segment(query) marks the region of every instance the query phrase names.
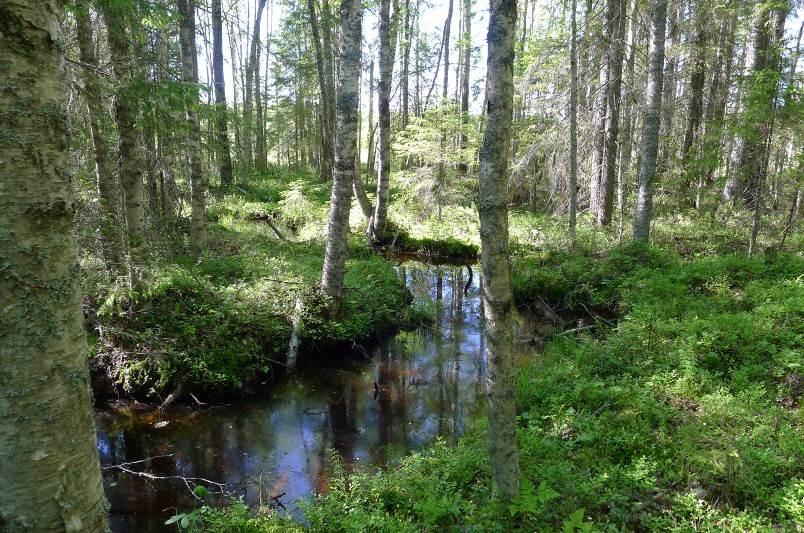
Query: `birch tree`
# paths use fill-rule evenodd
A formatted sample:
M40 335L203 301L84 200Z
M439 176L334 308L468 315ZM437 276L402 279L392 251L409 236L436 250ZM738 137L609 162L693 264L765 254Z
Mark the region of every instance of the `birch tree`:
M195 41L195 9L194 0L177 0L177 4L181 18L179 33L181 50L182 78L185 85L185 112L189 130L187 151L190 167L191 219L191 231L190 240L191 256L195 258L199 257L206 244L205 188L202 165L200 127L196 109L198 105L198 72Z
M379 151L380 163L377 184L377 197L373 219L372 233L375 240L379 242L384 239L387 222L391 164L391 142L390 101L394 59L394 45L391 38L391 29L390 0L380 0L380 17L379 38L380 42L379 59L378 105L379 111Z
M355 164L357 132L359 116L359 83L361 64L362 18L362 3L358 0L342 0L340 7L340 35L339 50L340 60L336 104L336 124L335 159L329 216L327 230L327 240L321 286L322 292L330 298L329 310L330 316L336 316L340 311L344 279L353 184L355 177Z
M658 144L663 95L664 53L665 31L667 8L667 0L653 0L651 8L651 35L652 41L648 77L648 86L646 92L646 108L643 129L643 140L635 218L633 230L634 240L647 241L649 237L652 212L652 185L656 172Z
M108 527L90 393L86 342L80 298L79 264L74 233L74 204L67 146L67 123L62 36L60 30L62 3L55 0L5 0L0 5L0 55L4 71L0 79L0 121L4 129L0 141L0 307L0 481L0 531L105 531Z
M212 0L211 9L213 36L213 70L216 110L217 151L221 185L225 187L230 187L233 181L232 172L232 164L228 131L228 125L223 58L222 18L221 9L221 0Z
M145 166L141 150L141 139L137 127L138 113L137 98L127 93L133 81L131 61L133 54L129 41L129 33L123 6L116 3L107 1L100 4L107 31L107 38L113 71L117 82L117 93L114 99L115 120L118 133L118 173L122 182L127 239L127 275L129 287L138 289L141 284L141 272L144 259L144 200L143 170Z
M482 295L485 317L485 332L488 362L487 389L489 426L488 433L491 468L495 494L508 500L517 494L519 483L519 468L515 421L516 412L512 323L514 310L510 285L511 267L509 256L508 213L508 164L513 106L513 74L514 54L513 41L516 24L516 0L491 0L489 25L487 37L488 49L486 91L487 123L480 153L480 195L479 206L482 274L484 282Z

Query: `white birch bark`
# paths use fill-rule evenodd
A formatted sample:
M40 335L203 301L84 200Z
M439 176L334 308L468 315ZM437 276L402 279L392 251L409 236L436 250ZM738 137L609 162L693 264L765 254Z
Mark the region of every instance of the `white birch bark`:
M106 507L97 448L86 355L87 350L80 299L79 267L74 232L74 208L67 144L66 88L62 52L64 44L61 34L62 3L55 0L4 0L0 5L0 55L3 73L0 77L0 122L4 126L0 141L0 333L0 505L0 531L103 531L107 529Z
M504 499L509 499L517 495L519 483L519 468L515 421L516 412L512 324L513 305L510 284L511 265L509 257L508 212L508 164L513 104L513 66L514 56L513 41L516 19L516 0L491 0L489 25L487 37L488 45L486 96L487 124L480 153L480 196L479 205L482 271L483 275L482 298L485 316L485 332L488 362L487 391L489 424L488 431L490 459L495 494Z

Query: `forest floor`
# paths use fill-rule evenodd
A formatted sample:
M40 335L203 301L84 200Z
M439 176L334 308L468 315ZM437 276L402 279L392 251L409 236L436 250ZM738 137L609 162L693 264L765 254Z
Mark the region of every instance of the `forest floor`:
M183 252L187 243L170 241L173 230L150 236L151 261L146 266L146 284L138 295L111 284L96 257L83 257L84 299L90 342L94 389L99 398L126 397L160 403L171 393L200 393L207 399L242 394L285 363L293 321L298 320L302 354L320 353L368 342L392 329L417 325L432 319L432 311L412 306L411 297L394 268L397 261L367 247L359 229L365 223L357 207L352 213L353 235L349 245L342 313L338 320L325 319L324 303L318 289L322 269L330 188L306 173L292 174L286 171L255 176L248 185L229 193L212 191L208 208L208 248L201 260L193 261ZM473 245L437 240L415 239L396 229L392 238L397 249L428 255L453 254L473 258L477 251Z
M556 311L579 311L600 317L595 328L551 338L543 348L517 361L518 430L522 481L519 496L505 507L492 497L485 430L468 433L453 447L440 442L382 472L344 472L330 483L329 492L306 505L306 525L278 516L271 509L253 510L235 502L225 509L201 508L193 512L205 529L219 531L261 531L307 529L318 531L527 530L601 531L640 530L670 531L795 530L804 526L804 419L800 410L804 386L804 257L776 249L782 220L770 220L760 256L745 257L748 212L659 217L653 231L656 246L618 245L618 231L597 231L582 219L576 252L564 252L562 221L515 211L511 218L515 299L521 307L547 305ZM415 238L451 239L477 245L475 216L469 207L447 207L440 218L423 219L402 205L392 208L391 218ZM390 266L354 242L350 269L367 268L378 277ZM243 214L252 209L244 199L239 208L217 214L221 227L246 224ZM310 247L309 278L315 280L320 264L321 243ZM801 251L802 232L792 232L785 248ZM309 184L284 192L310 199ZM290 221L293 205L275 203ZM316 212L302 207L297 217Z

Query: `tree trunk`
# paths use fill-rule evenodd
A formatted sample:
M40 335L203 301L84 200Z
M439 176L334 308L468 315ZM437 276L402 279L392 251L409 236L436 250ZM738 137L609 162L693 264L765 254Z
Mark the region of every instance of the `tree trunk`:
M695 155L693 148L698 140L703 112L703 94L705 82L706 39L705 28L705 7L698 1L695 17L695 34L693 38L691 57L691 65L689 97L681 155L684 167L688 168L682 186L683 192L689 191L692 186L691 179L692 179L690 167ZM681 198L682 202L687 198Z
M0 123L4 124L0 152L0 256L3 272L0 281L0 307L3 311L0 356L2 391L0 408L0 531L104 531L108 528L87 368L87 349L80 299L79 267L75 240L74 211L67 148L67 121L61 33L62 2L51 0L5 0L0 6L0 55L3 59L3 74L0 78Z
M664 142L660 143L661 148L659 152L657 166L659 175L663 174L667 169L673 143L671 143L673 117L675 109L676 89L676 69L678 61L677 50L679 44L681 17L678 10L683 10L684 0L670 0L669 15L667 23L668 27L670 50L666 60L663 78L663 96L660 134Z
M380 242L384 239L387 220L391 164L390 100L393 71L393 48L395 44L391 39L391 29L390 0L380 0L380 23L379 32L380 48L379 52L380 56L378 94L379 120L379 149L380 165L377 183L377 195L372 230L374 240Z
M137 127L138 112L136 96L124 95L126 87L133 83L130 59L132 55L124 9L116 4L102 4L102 12L107 28L107 37L112 66L119 88L115 100L115 117L118 133L118 169L123 189L126 226L128 241L128 283L131 288L139 288L141 284L141 271L144 258L144 191L142 174L144 165L141 149L141 140Z
M663 94L664 52L666 16L667 12L667 0L653 0L651 7L652 27L651 31L652 43L648 76L648 84L646 92L646 108L643 128L642 145L642 154L640 158L639 184L633 233L634 240L645 241L649 240L651 218L652 214L652 183L656 173L658 142Z
M743 200L747 206L752 207L761 195L761 184L767 158L768 142L770 135L770 127L775 111L775 96L781 72L780 51L775 49L783 36L784 24L789 5L785 4L783 9L759 9L755 19L752 70L748 83L748 96L744 113L745 127L737 172L739 188L743 191Z
M322 132L320 141L321 151L319 170L320 179L325 182L332 179L332 169L334 153L333 136L333 126L330 121L332 116L330 109L332 99L329 92L331 88L329 83L330 73L324 58L324 53L319 24L315 8L315 0L307 0L307 3L310 19L320 93L321 107L320 119Z
M576 233L577 189L578 162L577 157L577 122L578 100L578 74L577 45L576 0L571 0L570 5L570 130L569 134L570 150L570 165L568 209L568 236L569 246L572 251L575 247Z
M601 199L601 184L606 172L606 155L607 119L611 116L608 107L610 102L611 70L612 64L611 57L614 47L613 40L617 32L617 0L606 0L605 16L603 34L603 51L601 55L599 81L597 90L598 92L594 108L597 118L593 143L593 170L590 180L590 212L597 218L600 209Z
M513 102L513 67L514 57L513 42L516 20L516 0L491 0L488 36L487 85L487 122L480 154L480 198L478 207L482 248L481 259L484 284L482 292L485 314L485 331L488 363L487 388L489 426L488 431L490 461L495 494L507 501L518 493L520 473L516 437L516 413L513 342L512 328L514 311L510 286L511 265L509 255L508 214L508 164Z
M337 316L341 307L349 227L349 217L355 173L354 164L357 134L359 90L358 82L361 67L362 21L362 3L358 0L342 0L340 8L340 26L341 32L339 48L340 63L338 84L335 150L335 164L328 224L327 242L322 277L321 291L330 298L329 310L330 316Z
M464 152L467 148L468 142L468 138L463 130L466 126L469 116L469 98L471 63L471 54L472 50L471 41L472 0L463 0L463 28L462 43L461 86L461 119L462 131L460 135L460 149ZM459 173L464 174L468 173L468 162L462 160L458 165L457 169Z
M225 85L223 59L221 0L212 0L211 6L212 12L213 46L213 70L216 110L218 160L221 184L225 188L230 188L233 182L231 157L227 123L227 108L225 92Z
M368 119L367 172L370 180L375 178L375 162L376 158L375 151L375 138L374 115L374 59L371 60L369 70L369 104Z
M195 37L195 9L194 0L176 0L181 19L179 31L180 37L182 72L182 79L185 85L185 110L189 131L187 148L190 167L191 209L191 226L190 243L191 255L194 259L200 256L206 244L204 181L202 170L200 128L196 110L199 104L198 99L198 76Z
M609 63L609 80L606 91L607 104L606 109L605 145L604 150L605 158L605 167L600 180L597 220L598 227L608 226L611 222L614 188L616 176L617 147L619 128L619 116L622 79L623 43L625 28L626 5L624 0L611 0L614 4L611 21L612 28L612 40L608 57Z
M642 43L639 20L639 3L635 0L632 4L632 11L628 17L630 24L629 39L627 47L629 51L626 63L625 83L626 87L623 93L623 129L621 133L621 142L618 173L618 238L622 240L624 229L626 197L627 197L629 173L633 147L633 132L632 121L637 115L632 113L632 108L636 108L635 89L635 62L637 49Z
M254 128L252 112L254 108L253 101L255 70L259 67L258 53L260 37L260 29L262 14L267 0L258 0L258 5L251 40L245 75L245 93L243 111L244 115L243 134L244 156L244 164L246 169L253 169L254 157L253 145L254 141L253 134Z
M97 73L98 63L93 44L92 30L88 4L82 0L75 13L77 35L81 62L85 65L83 70L84 90L95 159L96 189L100 215L100 224L99 228L101 249L107 271L113 275L121 274L124 270L120 260L120 235L118 229L118 205L116 195L116 189L108 156L111 153L103 126L105 119L105 113L102 105L103 95Z
M403 45L401 73L401 126L403 130L408 126L409 120L409 70L410 54L412 39L412 24L410 0L405 0L404 38Z

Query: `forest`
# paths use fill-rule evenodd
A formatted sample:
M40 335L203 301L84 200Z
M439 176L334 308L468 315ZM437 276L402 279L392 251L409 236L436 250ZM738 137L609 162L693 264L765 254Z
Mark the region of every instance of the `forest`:
M0 487L0 532L291 531L397 532L402 531L804 531L804 218L801 211L804 180L804 4L799 0L148 0L0 0Z

